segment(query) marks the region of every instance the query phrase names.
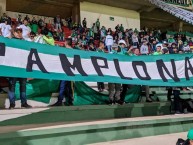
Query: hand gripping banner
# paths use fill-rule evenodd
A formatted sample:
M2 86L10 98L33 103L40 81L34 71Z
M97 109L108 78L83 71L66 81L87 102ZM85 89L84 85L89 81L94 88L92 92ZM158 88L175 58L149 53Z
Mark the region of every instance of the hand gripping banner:
M103 82L107 82L127 84L145 85L156 86L193 86L193 54L159 55L161 56L128 56L124 55L108 54L96 52L92 52L77 50L69 49L65 48L46 45L30 42L19 40L0 37L0 76L10 77L33 78L46 79L61 80L84 81Z
M193 13L191 12L178 7L164 2L160 0L149 0L150 2L163 10L170 13L171 14L179 18L180 19L185 21L193 25Z

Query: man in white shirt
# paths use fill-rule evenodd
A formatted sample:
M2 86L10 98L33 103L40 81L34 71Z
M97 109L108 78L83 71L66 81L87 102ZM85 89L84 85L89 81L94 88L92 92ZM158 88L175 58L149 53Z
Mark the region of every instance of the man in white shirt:
M3 32L2 32L5 26L5 22L1 22L3 23L0 23L0 36L4 35L3 34Z
M5 20L5 23L3 24L5 24L2 28L2 34L5 38L6 37L10 38L11 36L11 31L12 29L10 25L9 25L7 20Z
M132 38L133 46L138 46L139 43L137 33L133 33Z
M110 34L110 32L108 32L108 35L106 37L105 44L107 47L109 54L111 51L111 50L113 43L114 43L113 38Z
M22 29L22 33L23 39L28 40L30 35L31 29L28 25L27 27L28 24L28 21L26 20L24 20L22 25L21 25L18 27Z
M148 55L149 53L149 48L147 44L148 43L147 40L144 40L142 46L140 47L140 51L141 55Z

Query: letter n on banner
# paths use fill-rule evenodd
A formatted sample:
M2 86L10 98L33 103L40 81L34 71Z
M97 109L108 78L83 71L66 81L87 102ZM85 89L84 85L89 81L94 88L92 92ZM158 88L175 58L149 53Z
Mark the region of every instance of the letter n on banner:
M186 57L185 60L185 74L186 80L190 80L189 71L192 73L193 76L193 68L191 63L188 57Z
M160 76L164 82L168 82L168 80L165 75L164 73L164 69L165 71L168 75L168 76L174 80L175 82L179 82L180 80L177 75L175 62L174 59L171 59L171 66L173 70L173 76L169 71L165 64L164 64L163 60L157 60L156 62L158 71L160 75Z

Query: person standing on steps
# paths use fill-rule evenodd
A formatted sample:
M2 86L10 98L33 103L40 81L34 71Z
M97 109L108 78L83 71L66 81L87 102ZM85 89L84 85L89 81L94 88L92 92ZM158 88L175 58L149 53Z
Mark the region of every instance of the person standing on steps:
M57 102L55 104L51 105L52 107L57 106L63 106L63 102L65 106L66 104L70 106L74 105L73 104L74 98L74 82L72 81L61 80L60 85L59 94ZM73 49L72 46L72 40L71 38L67 38L65 41L65 48L69 49Z

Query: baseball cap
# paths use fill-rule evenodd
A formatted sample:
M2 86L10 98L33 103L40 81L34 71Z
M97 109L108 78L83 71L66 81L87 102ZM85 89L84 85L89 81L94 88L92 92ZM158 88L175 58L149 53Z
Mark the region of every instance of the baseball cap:
M126 42L124 40L121 40L117 43L120 45L121 44L125 44L123 45L127 46Z
M189 130L187 137L189 140L193 140L193 128Z

